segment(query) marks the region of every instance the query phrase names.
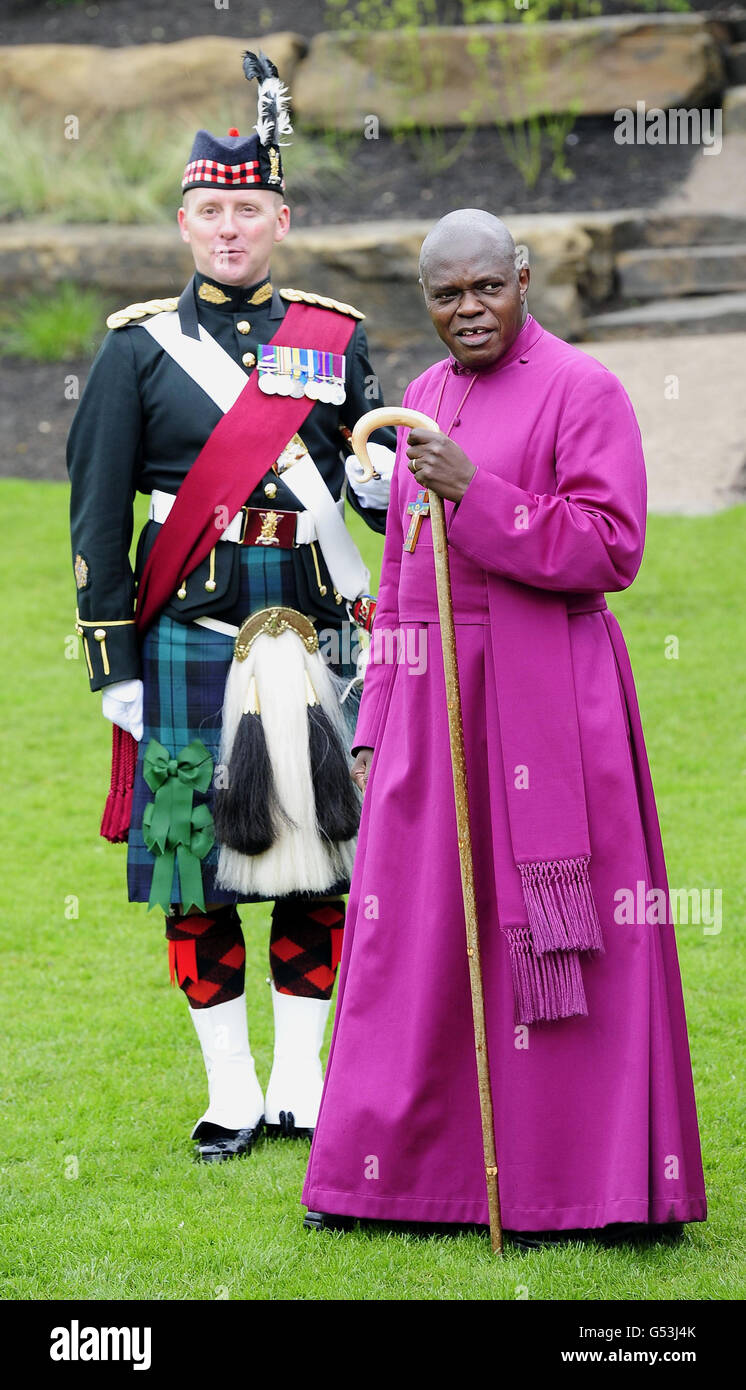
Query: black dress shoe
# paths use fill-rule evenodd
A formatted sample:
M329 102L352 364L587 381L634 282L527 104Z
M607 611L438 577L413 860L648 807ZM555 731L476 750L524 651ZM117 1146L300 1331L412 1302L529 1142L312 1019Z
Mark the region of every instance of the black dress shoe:
M627 1241L636 1242L649 1242L662 1240L668 1243L677 1241L682 1237L685 1223L677 1222L666 1223L613 1223L596 1230L595 1234L602 1243L617 1244Z
M265 1127L263 1115L254 1127L231 1130L207 1121L201 1121L191 1136L196 1142L195 1161L216 1162L248 1155Z
M367 1231L408 1235L424 1239L462 1234L489 1234L489 1227L480 1223L456 1223L409 1221L403 1221L329 1213L308 1210L303 1222L305 1228L318 1231L329 1230L339 1230L348 1231L356 1228Z
M304 1228L320 1231L325 1230L351 1230L357 1218L308 1210L303 1221Z
M267 1137L272 1138L294 1138L313 1139L314 1127L296 1127L293 1112L286 1112L282 1110L279 1113L279 1123L267 1123L265 1126Z
M569 1229L564 1231L532 1231L528 1232L505 1230L504 1235L510 1244L520 1249L542 1249L548 1246L560 1244L566 1240L572 1240L583 1239L595 1233L584 1229Z
M572 1240L593 1241L605 1245L627 1242L648 1242L658 1240L674 1241L680 1238L683 1232L683 1223L613 1223L604 1227L571 1229L556 1231L533 1231L529 1232L505 1231L505 1235L511 1244L521 1249L538 1249Z

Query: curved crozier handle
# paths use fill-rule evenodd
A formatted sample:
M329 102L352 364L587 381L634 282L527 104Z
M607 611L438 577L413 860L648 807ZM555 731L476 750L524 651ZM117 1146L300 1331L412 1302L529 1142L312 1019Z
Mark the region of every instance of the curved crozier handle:
M411 429L420 428L440 432L440 426L423 412L401 407L380 407L368 412L359 419L352 432L351 443L354 452L363 470L363 474L359 480L362 484L374 476L375 471L367 450L367 441L372 432L384 426L405 426Z

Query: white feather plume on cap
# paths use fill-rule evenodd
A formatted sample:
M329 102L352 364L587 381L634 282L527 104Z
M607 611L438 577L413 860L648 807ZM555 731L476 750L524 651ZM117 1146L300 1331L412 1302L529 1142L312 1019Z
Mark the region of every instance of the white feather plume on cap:
M281 135L292 134L292 129L288 109L289 94L286 85L280 80L277 68L262 50L258 55L246 50L243 56L243 70L247 80L258 79L258 118L255 128L263 146L290 143L279 139Z

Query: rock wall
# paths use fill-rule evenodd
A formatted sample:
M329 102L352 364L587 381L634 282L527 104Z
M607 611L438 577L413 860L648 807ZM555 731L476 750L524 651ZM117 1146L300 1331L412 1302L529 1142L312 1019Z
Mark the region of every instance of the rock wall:
M420 245L431 225L430 221L394 221L386 223L361 223L294 230L273 255L273 279L277 286L289 285L353 303L367 315L369 335L374 346L390 351L406 351L408 344L422 336L425 317L417 270ZM63 281L100 289L110 310L135 301L178 294L194 269L188 247L180 241L175 227L59 226L12 223L0 227L0 294L9 295L56 285ZM572 216L518 216L508 221L517 242L526 244L531 271L530 308L547 328L566 338L580 335L586 286L602 281L611 264L611 252L603 250L608 231L591 233Z
M578 115L605 115L643 100L648 108L696 104L724 84L721 52L702 15L655 15L646 20L628 16L566 22L421 29L414 32L386 31L375 34L329 33L315 37L295 79L294 102L299 121L305 128L359 130L371 114L387 129L413 123L439 127L521 120L532 116L573 111Z
M169 43L149 43L126 48L107 48L95 45L40 44L0 47L0 92L31 119L39 120L48 110L85 117L129 111L154 110L195 120L209 121L212 113L235 101L238 121L244 111L249 127L255 119L255 102L240 68L242 51L267 46L287 85L292 85L298 64L307 51L309 43L299 34L284 32L266 37L243 40L210 36Z
M297 33L283 32L245 40L208 37L122 48L40 44L0 47L0 91L33 120L46 109L81 115L150 109L207 121L228 102L249 114L250 104L239 61L243 48L262 48L269 53L292 92L299 129L362 131L367 117L375 116L384 130L419 123L436 128L519 120L531 115L574 111L579 115L608 114L642 100L649 108L696 104L726 84L721 51L728 37L723 27L697 14L622 16L564 22L380 31L376 33L332 32L320 34L310 42Z

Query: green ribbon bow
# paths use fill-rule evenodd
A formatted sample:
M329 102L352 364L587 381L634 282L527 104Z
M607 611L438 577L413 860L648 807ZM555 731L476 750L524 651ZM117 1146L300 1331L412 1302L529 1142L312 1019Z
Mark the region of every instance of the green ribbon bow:
M215 842L214 821L207 805L193 806L193 791L206 792L211 783L214 767L212 756L200 740L195 740L173 758L157 740L151 738L145 753L143 776L155 799L145 807L143 819L143 837L147 848L156 857L149 900L149 909L159 904L166 912L170 911L174 864L178 865L183 909L205 910L201 863Z

